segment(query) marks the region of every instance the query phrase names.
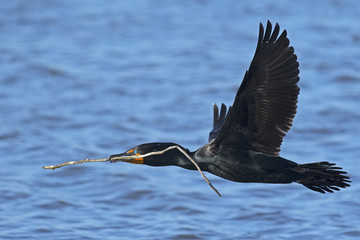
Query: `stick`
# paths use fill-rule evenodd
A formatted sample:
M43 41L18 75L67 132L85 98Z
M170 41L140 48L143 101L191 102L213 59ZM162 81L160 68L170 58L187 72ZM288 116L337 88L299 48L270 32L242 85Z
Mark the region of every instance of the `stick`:
M177 149L187 157L195 166L205 180L212 189L217 193L220 198L222 196L221 195L218 191L211 183L203 173L199 166L198 165L183 149L176 145L175 146L171 146L161 151L151 152L143 155L125 156L117 157L113 157L111 160L122 161L135 159L139 158L143 158L154 155L159 155L164 153L172 149ZM102 162L111 161L108 158L106 159L88 159L77 161L73 161L67 162L57 165L44 166L41 168L56 170L54 169L62 167L64 166L77 164L91 162Z
M84 159L86 160L75 161L71 161L67 162L57 165L44 166L41 168L45 169L49 169L56 170L54 169L62 167L64 166L77 164L91 162L105 162L110 160L108 159Z

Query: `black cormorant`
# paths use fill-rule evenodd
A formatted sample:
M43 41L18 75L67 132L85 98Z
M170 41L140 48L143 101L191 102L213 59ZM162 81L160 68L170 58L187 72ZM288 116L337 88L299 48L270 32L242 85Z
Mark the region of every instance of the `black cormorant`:
M185 151L199 166L203 170L232 181L239 182L278 183L288 183L297 182L312 190L322 193L329 192L350 186L347 174L333 163L325 162L319 162L307 164L299 164L279 156L280 148L283 138L291 126L296 112L299 89L297 84L299 80L299 64L293 48L289 43L286 30L279 35L279 25L277 24L272 32L272 24L268 20L265 32L261 23L256 51L253 59L238 90L233 104L228 111L225 105L221 105L220 111L215 103L213 107L214 113L213 128L209 136L209 143L192 152L174 143L165 143L159 142L143 144L132 148L124 153L110 156L109 161L114 162L118 161L114 157L124 156L141 155L156 151L160 151L172 146L178 146ZM196 170L195 166L177 149L172 149L160 155L156 155L130 160L126 162L156 166L176 165L191 170Z

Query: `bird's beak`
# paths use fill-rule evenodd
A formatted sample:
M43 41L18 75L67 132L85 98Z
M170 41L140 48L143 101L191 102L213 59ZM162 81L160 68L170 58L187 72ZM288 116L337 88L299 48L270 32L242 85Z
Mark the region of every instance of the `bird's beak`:
M120 154L112 155L109 158L109 159L111 163L118 162L118 161L131 163L134 164L143 164L144 162L142 157L135 157L141 155L137 153L135 154L133 150L129 150L129 151Z

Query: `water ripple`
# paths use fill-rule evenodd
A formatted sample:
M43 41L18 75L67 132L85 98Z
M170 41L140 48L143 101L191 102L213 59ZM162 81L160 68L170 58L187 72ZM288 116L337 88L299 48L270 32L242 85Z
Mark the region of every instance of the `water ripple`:
M267 239L358 239L360 222L358 197L359 193L359 110L359 24L355 21L360 15L359 1L328 1L320 3L308 0L294 2L234 1L189 1L156 3L151 0L117 1L109 5L90 2L86 4L70 0L39 1L29 4L21 0L12 0L0 5L0 32L1 77L0 82L0 148L2 155L0 174L0 239ZM301 92L295 122L282 147L282 156L301 163L324 160L335 162L349 172L353 182L351 187L338 193L322 195L312 192L298 184L277 185L234 183L206 174L224 197L219 198L206 184L198 173L174 167L155 168L121 163L97 163L65 167L54 171L44 171L40 166L88 158L102 158L124 151L137 144L154 141L175 141L194 151L206 141L211 124L213 102L231 104L237 89L254 53L257 37L259 20L264 23L268 19L285 28L299 58L301 74Z

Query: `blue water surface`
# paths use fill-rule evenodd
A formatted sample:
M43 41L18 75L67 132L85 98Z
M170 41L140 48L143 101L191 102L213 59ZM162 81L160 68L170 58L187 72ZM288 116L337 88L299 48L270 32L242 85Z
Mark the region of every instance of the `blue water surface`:
M360 163L360 2L356 0L298 1L205 1L160 1L150 0L108 1L81 1L63 0L41 1L12 0L0 2L0 149L1 157L0 180L0 239L324 239L360 239ZM232 105L236 91L253 56L257 42L259 22L265 23L268 19L286 30L300 62L301 76L298 112L291 130L284 139L281 156L300 163L323 161L335 162L346 170L353 181L351 187L332 194L318 194L296 183L283 185L235 183L206 174L223 196L219 198L207 185L198 172L172 167L153 167L120 163L95 163L64 167L55 171L43 170L41 166L88 158L104 158L144 142L161 141L176 142L193 151L205 143L212 125L212 103Z

